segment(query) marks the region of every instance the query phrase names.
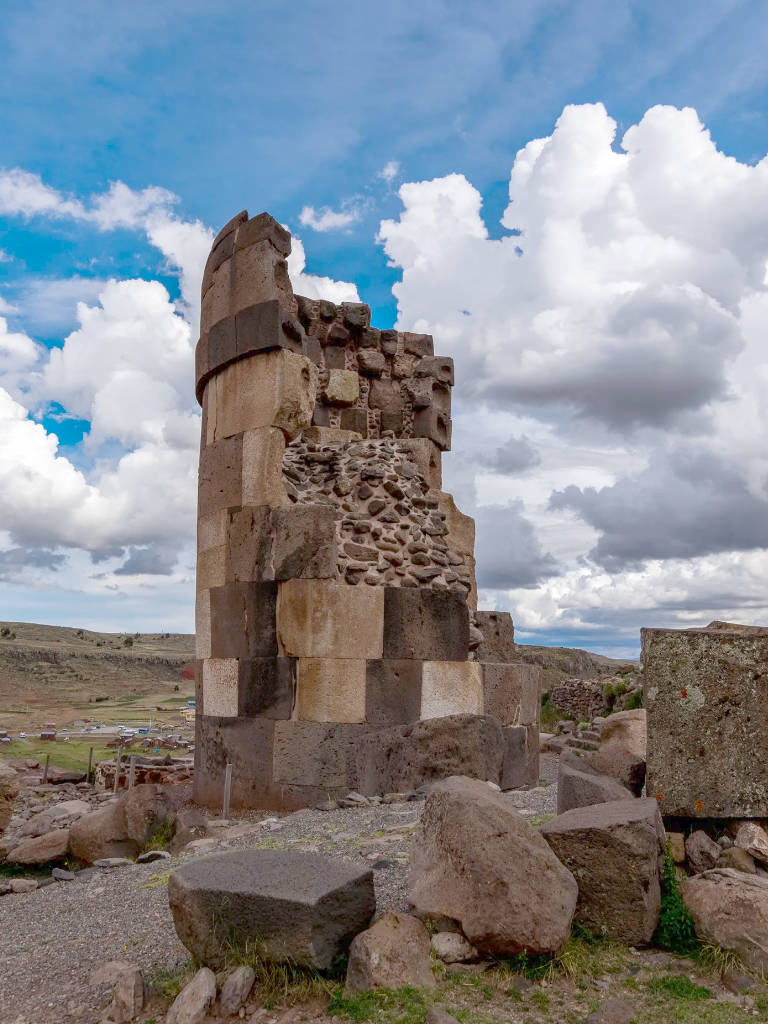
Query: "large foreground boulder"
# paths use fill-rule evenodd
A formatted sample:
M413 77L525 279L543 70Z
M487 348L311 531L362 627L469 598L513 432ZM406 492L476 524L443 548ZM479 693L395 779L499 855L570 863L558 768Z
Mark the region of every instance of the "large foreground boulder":
M542 825L541 833L559 859L574 874L579 890L576 919L591 931L631 944L649 943L657 927L661 901L659 863L666 842L663 823L655 800L631 798L572 809Z
M372 871L321 855L299 851L241 850L202 857L182 866L170 875L168 891L175 927L181 942L203 963L215 969L221 968L231 947L255 946L267 960L292 963L327 970L337 955L346 951L352 938L367 927L376 909Z
M14 769L7 765L0 763L0 834L4 830L11 818L13 803L19 791L18 776Z
M69 850L72 855L88 864L98 860L116 857L135 857L138 851L138 845L128 838L122 800L116 800L77 820L72 826L69 833Z
M427 799L413 850L409 881L409 897L419 916L442 916L458 920L466 937L480 952L506 956L524 952L535 954L561 951L569 935L578 893L573 875L562 865L540 834L510 805L509 800L479 780L457 777L436 784Z
M617 712L606 717L600 728L600 743L598 751L588 753L589 761L596 770L617 780L639 797L645 781L646 767L647 735L647 721L645 708Z
M703 941L736 953L749 968L757 972L768 972L768 879L729 868L725 869L717 868L687 879L682 888L683 898L694 920L697 935Z
M582 756L567 748L562 751L559 761L557 788L557 813L561 814L574 808L616 800L633 798L633 793L616 779L600 773Z
M351 943L345 990L349 994L371 991L378 988L397 989L407 985L415 987L434 987L436 982L431 970L430 937L424 924L416 918L408 915L387 913L371 927L357 935Z
M32 865L45 864L64 860L68 851L69 829L63 828L54 830L42 836L25 838L19 843L14 845L6 857L7 862L25 865Z

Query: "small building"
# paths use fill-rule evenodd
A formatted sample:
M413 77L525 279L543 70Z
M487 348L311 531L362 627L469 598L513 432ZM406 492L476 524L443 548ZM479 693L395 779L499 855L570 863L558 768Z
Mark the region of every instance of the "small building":
M46 729L41 732L40 737L41 741L55 741L57 735L55 730L50 730Z

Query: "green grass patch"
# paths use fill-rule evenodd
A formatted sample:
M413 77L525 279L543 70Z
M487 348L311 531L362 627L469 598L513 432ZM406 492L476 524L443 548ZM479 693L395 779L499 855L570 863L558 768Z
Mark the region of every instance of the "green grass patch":
M341 1017L359 1024L370 1021L380 1024L423 1024L428 1010L428 1005L424 995L419 989L407 986L394 990L381 989L353 995L345 996L341 987L335 988L328 1007L328 1015Z
M141 852L143 853L155 850L166 850L172 839L174 834L175 823L173 819L169 818L161 822L155 829L147 842L144 846Z
M28 739L15 739L8 745L3 745L2 755L37 760L43 766L47 755L50 755L50 765L68 771L87 771L90 746L94 747L93 762L114 758L116 751L94 741L74 739L49 741L32 738Z
M650 979L647 984L648 991L657 996L663 996L678 1000L698 1001L712 998L712 993L710 989L696 984L687 977L682 975L665 975Z
M149 876L143 887L149 889L167 885L170 877L170 870L162 872L156 873Z
M191 958L183 963L171 969L159 968L151 971L147 976L147 987L154 994L171 1001L175 999L184 987L192 978L200 966L196 959Z
M662 893L661 907L659 923L654 940L657 946L685 956L696 955L700 949L700 944L695 932L693 919L683 900L676 877L674 862L669 847L665 853L663 876L661 881Z

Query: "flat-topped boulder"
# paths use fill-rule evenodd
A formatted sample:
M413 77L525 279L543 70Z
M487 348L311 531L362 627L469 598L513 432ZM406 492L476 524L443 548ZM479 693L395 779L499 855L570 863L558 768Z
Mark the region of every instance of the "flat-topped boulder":
M221 969L231 946L257 945L261 955L270 961L292 963L326 971L337 955L346 951L353 937L368 927L376 907L372 871L323 855L299 851L241 850L202 857L180 867L171 874L168 887L170 905L178 937L194 956L213 969Z
M609 801L629 799L633 797L633 793L615 778L600 773L582 756L566 747L560 755L557 785L557 809L558 815L577 807L588 806Z

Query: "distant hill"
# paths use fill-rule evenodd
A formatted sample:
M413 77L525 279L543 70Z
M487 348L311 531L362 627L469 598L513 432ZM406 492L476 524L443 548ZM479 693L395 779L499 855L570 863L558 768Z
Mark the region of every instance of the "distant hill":
M31 710L31 715L24 715L23 727L37 723L39 717L56 712L61 721L78 716L87 707L107 700L111 702L133 700L139 697L165 697L183 683L183 690L188 692L192 684L182 678L182 670L194 662L194 634L113 634L73 628L14 622L0 622L0 714Z
M629 671L637 671L640 664L637 660L614 659L579 649L516 644L516 655L520 660L541 666L543 670L542 692L549 692L555 684L566 678L587 678L609 677Z

